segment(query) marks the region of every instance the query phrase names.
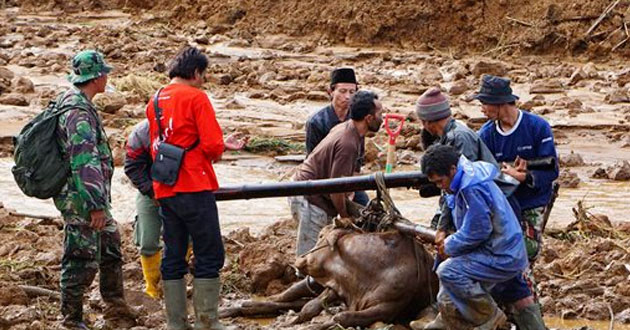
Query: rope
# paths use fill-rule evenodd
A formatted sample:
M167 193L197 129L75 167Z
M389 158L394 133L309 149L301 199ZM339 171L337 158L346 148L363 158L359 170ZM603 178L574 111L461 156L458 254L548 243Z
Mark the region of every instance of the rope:
M409 220L403 217L392 199L386 186L383 173L381 171L374 176L377 184L377 201L384 206L385 216L378 223L377 228L380 230L390 226L396 221L403 221L410 222ZM420 282L421 271L420 266L420 253L418 245L414 242L414 255L416 260L417 270L417 281ZM427 267L427 276L426 278L428 282L430 298L430 302L432 305L434 301L433 294L433 290L431 280L431 269Z
M305 253L300 256L302 257L308 255L326 247L327 247L331 246L327 243L324 244L319 246L316 246L312 248L312 249Z

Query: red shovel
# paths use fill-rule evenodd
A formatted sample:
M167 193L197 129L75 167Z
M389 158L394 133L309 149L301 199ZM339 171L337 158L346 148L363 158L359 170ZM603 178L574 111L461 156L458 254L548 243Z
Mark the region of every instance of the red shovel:
M400 134L405 120L405 116L398 114L386 114L385 117L384 124L387 132L389 136L389 143L388 148L386 168L385 173L391 173L396 161L396 139ZM399 125L395 131L393 131L389 124L391 120L399 121Z

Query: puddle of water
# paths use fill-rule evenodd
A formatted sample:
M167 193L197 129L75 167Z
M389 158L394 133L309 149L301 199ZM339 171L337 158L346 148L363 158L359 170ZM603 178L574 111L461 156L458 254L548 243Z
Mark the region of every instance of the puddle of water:
M0 136L4 137L5 136L14 136L18 134L21 130L27 123L27 121L12 121L0 120L0 132ZM0 119L1 119L6 115L10 115L10 113L4 113L3 109L4 108L0 107ZM20 111L20 114L23 115L22 111Z
M553 329L575 329L587 326L593 329L598 330L606 330L610 329L610 321L600 321L578 320L563 320L559 318L545 318L545 324L548 328ZM614 322L614 329L619 330L630 330L630 325L624 325L618 322Z
M253 234L278 220L289 218L290 214L286 198L273 198L269 199L258 199L246 201L228 201L218 203L221 224L224 233L244 226L249 227ZM5 158L0 160L0 199L7 208L11 208L23 213L48 216L59 216L59 212L55 208L52 200L42 200L25 196L16 185L11 174L12 159ZM219 163L214 165L220 184L234 184L248 182L269 182L279 180L278 176L265 167L274 160L270 158L257 157L256 159L248 159L241 161L236 161L237 165L232 165L226 162ZM123 223L133 221L135 216L135 201L136 191L124 174L123 168L115 168L114 176L112 180L112 211L116 220Z
M549 226L559 227L574 221L572 210L577 201L584 198L586 205L593 206L592 212L607 214L612 221L627 221L625 204L618 200L630 200L630 185L625 183L587 181L582 183L578 189L562 189L551 216ZM285 197L280 198L256 199L245 201L227 201L219 203L220 217L224 233L245 226L256 232L278 220L291 217ZM279 174L267 168L274 162L271 158L253 156L216 164L215 168L220 184L275 182L279 179ZM14 182L10 169L13 163L11 159L0 160L0 199L7 207L16 209L20 212L54 216L59 215L51 201L40 200L24 196ZM404 216L415 222L428 224L436 211L439 198L420 198L417 191L401 188L391 190L391 194L398 208ZM112 200L114 217L121 222L133 221L135 213L135 197L136 191L124 175L122 168L117 168L114 174ZM370 190L369 195L374 198L375 193Z
M560 189L560 194L552 211L549 221L549 226L556 227L566 225L574 220L572 209L579 200L584 200L584 206L594 207L590 211L594 213L606 214L612 222L624 222L630 220L627 216L627 207L625 203L619 203L624 200L630 200L630 185L626 182L609 182L585 181L580 183L579 189L570 189L566 188Z
M44 75L41 74L32 69L21 66L15 65L8 65L7 68L14 72L18 76L24 76L29 78L33 83L37 87L45 86L49 86L59 90L71 87L71 85L65 77L61 75L46 74ZM72 55L72 52L64 52L67 54ZM47 49L48 52L51 49Z

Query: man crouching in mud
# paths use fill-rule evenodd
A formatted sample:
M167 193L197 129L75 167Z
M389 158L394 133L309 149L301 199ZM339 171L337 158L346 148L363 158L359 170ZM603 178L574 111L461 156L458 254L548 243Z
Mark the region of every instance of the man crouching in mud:
M421 161L422 171L428 175L429 180L447 193L446 202L452 212L456 232L447 238L437 242L438 260L442 260L436 272L440 281L440 291L437 296L440 313L436 319L425 327L425 329L457 329L461 327L485 330L494 330L506 321L506 316L497 306L489 292L493 286L520 276L528 264L527 256L519 223L507 199L493 180L498 174L498 169L492 164L480 161L471 163L465 156L460 156L452 146L436 145L427 150Z

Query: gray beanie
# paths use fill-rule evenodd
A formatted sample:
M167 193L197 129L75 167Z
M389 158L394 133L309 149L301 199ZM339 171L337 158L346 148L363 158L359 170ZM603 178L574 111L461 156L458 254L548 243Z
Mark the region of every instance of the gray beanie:
M436 121L447 117L451 115L450 105L448 100L438 87L433 87L420 96L416 104L416 114L421 120L430 121Z

